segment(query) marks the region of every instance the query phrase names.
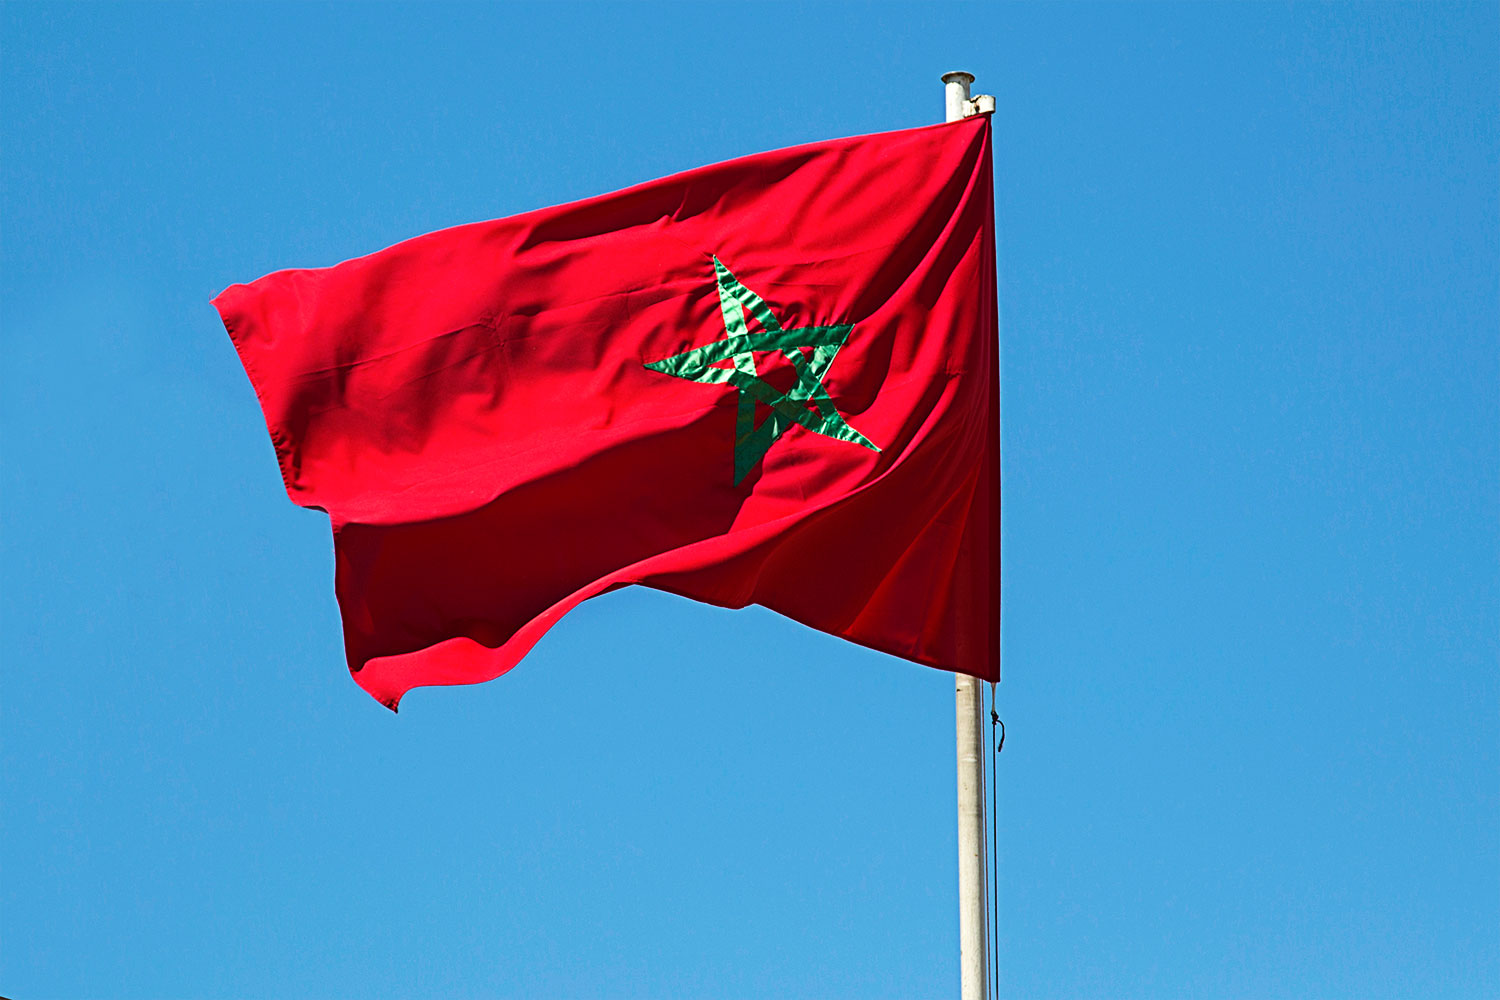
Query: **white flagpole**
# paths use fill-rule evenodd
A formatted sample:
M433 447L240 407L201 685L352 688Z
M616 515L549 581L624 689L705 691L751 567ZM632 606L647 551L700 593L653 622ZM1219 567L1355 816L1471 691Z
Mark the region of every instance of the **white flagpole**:
M961 1000L988 1000L989 973L986 901L986 863L981 681L971 676L956 673L957 799L958 821ZM945 73L946 122L956 121L979 111L969 96L974 77L966 72Z

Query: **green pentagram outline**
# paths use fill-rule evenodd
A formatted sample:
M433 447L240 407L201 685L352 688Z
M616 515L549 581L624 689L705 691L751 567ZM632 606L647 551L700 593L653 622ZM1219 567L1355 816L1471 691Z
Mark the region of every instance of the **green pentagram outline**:
M824 436L860 445L878 453L880 448L847 423L834 404L822 381L853 328L853 323L784 329L763 299L740 282L717 257L713 258L715 281L726 331L726 338L644 365L649 369L698 383L732 386L739 390L734 455L734 485L738 485L763 457L773 443L794 424ZM779 350L792 365L797 376L797 384L784 395L759 377L753 353ZM759 426L753 424L757 400L772 410ZM746 310L762 329L753 333L748 330ZM732 361L734 368L713 367L726 360ZM812 349L810 359L803 349Z

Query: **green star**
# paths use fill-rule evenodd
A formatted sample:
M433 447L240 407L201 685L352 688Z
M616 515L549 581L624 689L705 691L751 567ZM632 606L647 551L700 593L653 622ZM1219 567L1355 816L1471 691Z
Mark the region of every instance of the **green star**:
M734 386L739 392L734 460L734 484L738 485L778 438L794 424L826 436L881 451L875 444L848 424L836 408L822 381L853 328L853 323L784 329L762 298L738 281L717 257L713 258L715 277L727 337L644 366L649 369L699 383ZM784 395L759 377L752 352L780 351L792 364L798 383ZM754 422L756 400L767 405L772 412L757 426ZM762 330L749 333L745 313L747 308ZM715 366L727 360L732 361L733 368Z

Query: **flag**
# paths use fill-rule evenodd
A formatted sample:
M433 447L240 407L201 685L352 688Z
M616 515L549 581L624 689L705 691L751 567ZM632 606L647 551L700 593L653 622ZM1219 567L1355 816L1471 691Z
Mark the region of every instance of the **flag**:
M570 609L590 597L634 583L731 609L757 603L814 628L924 665L999 679L999 383L991 137L987 115L949 124L805 145L716 164L580 202L435 232L329 268L288 270L226 289L214 301L260 401L290 499L330 514L347 662L358 684L392 710L411 687L487 681L507 671Z

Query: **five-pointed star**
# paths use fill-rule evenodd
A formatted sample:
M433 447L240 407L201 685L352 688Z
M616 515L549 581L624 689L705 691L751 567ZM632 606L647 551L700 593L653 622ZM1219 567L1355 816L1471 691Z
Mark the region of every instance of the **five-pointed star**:
M734 484L738 485L777 439L794 424L832 438L857 444L879 453L879 448L842 418L825 388L822 380L853 328L853 323L784 329L762 298L738 281L717 257L713 258L715 277L727 337L644 366L649 369L695 382L732 385L739 391L734 460ZM797 376L797 384L784 395L759 377L752 352L779 351L791 362ZM769 407L771 412L758 426L753 423L757 400ZM746 309L762 329L757 333L748 332ZM734 367L716 367L728 359ZM811 359L803 350L810 347Z

